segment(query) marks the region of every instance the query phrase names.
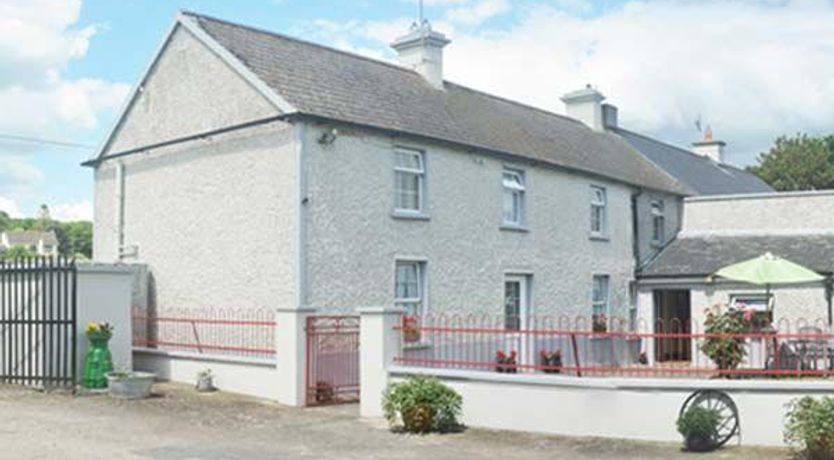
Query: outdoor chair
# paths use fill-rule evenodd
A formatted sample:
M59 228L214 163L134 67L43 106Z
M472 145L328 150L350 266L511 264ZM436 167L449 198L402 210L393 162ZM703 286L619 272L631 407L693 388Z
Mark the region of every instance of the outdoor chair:
M799 332L802 337L796 341L798 351L803 362L807 364L809 369L819 370L819 360L825 362L828 355L828 349L829 345L828 340L824 338L822 329L812 326L807 326L799 329Z

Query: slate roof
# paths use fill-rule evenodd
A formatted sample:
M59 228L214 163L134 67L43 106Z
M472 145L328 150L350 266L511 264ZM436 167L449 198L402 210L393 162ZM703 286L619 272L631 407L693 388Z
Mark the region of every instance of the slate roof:
M5 233L10 246L34 246L38 244L42 238L45 245L57 245L58 243L57 238L54 231L40 232L42 231L11 231Z
M450 82L445 82L445 91L436 90L416 72L394 65L273 33L192 13L182 13L196 20L199 27L240 61L261 80L302 114L431 138L479 149L522 157L635 185L684 195L689 194L687 189L636 151L621 137L611 133L595 132L579 121L467 88Z
M834 234L798 234L796 235L687 236L682 236L673 241L654 259L639 272L642 278L685 276L706 276L713 273L722 267L758 256L768 251L772 253L822 273L834 273Z
M655 164L677 179L696 195L707 195L772 192L774 190L757 176L738 168L725 164L721 164L687 150L617 127L614 131Z

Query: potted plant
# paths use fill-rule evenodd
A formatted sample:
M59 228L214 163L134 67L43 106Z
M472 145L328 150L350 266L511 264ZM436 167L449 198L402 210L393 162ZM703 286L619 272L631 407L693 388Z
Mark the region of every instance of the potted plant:
M802 446L804 457L809 460L826 460L834 458L834 397L824 397L817 399L808 396L789 402L784 437L787 443Z
M108 384L106 375L113 370L112 358L110 350L108 348L108 343L113 334L114 327L106 322L89 322L85 329L85 334L89 342L89 347L85 356L82 385L85 389L102 389L107 388Z
M722 313L720 306L717 305L708 310L704 323L706 336L700 349L716 364L722 375L730 376L732 371L739 366L747 354L745 339L741 334L750 331L752 316L744 310L730 307Z
M677 423L677 430L684 438L685 446L686 450L694 452L707 452L713 450L716 446L715 439L718 435L718 427L721 420L721 414L716 410L698 406L694 406L689 409L678 418Z
M421 333L418 327L418 321L416 316L411 316L407 315L403 317L403 322L402 329L403 339L405 343L415 343L420 341L421 337Z
M138 399L143 399L150 396L152 385L155 379L155 374L146 372L119 370L107 374L107 379L109 394L114 398L131 400Z
M462 398L458 393L435 378L423 377L410 377L406 382L393 383L388 386L383 395L383 409L386 418L393 428L399 419L402 420L403 426L406 431L417 433L425 433L431 431L450 431L458 426L457 417L461 414Z
M598 314L594 314L592 317L592 331L596 333L604 333L608 331L608 324L607 315L603 313Z
M508 356L503 350L498 350L496 353L496 371L500 373L517 373L517 352L512 350Z
M196 384L195 386L198 392L211 392L216 390L213 384L213 375L211 369L206 369L197 373L196 380Z
M639 364L644 365L648 365L648 360L647 353L645 352L641 352L639 355L638 362Z
M556 374L560 373L563 365L562 360L561 349L556 349L555 351L549 352L545 350L540 350L540 362L542 367L542 371L549 374L552 373Z
M316 381L315 394L315 399L318 404L324 404L329 403L333 401L335 396L335 392L332 385L328 381Z

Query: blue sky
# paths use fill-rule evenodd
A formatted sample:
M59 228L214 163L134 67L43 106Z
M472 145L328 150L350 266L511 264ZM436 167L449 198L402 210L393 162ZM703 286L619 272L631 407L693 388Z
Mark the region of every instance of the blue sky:
M834 3L830 0L642 0L426 0L426 14L436 28L454 39L446 51L446 76L450 80L561 113L560 95L591 82L620 108L620 119L625 126L683 146L698 138L693 122L700 116L728 146L728 162L747 165L780 134L800 132L823 133L834 123ZM101 143L130 87L136 81L179 9L186 9L270 29L382 59L394 59L386 44L404 30L418 13L413 0L181 0L0 0L0 134L46 138L93 146ZM0 208L17 215L32 215L41 203L49 204L58 218L89 218L92 210L92 172L78 164L93 153L93 147L70 149L0 139Z

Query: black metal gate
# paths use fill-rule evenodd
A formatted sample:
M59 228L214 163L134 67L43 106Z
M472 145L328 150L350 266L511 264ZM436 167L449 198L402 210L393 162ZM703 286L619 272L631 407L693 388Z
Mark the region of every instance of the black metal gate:
M77 272L74 260L59 258L31 258L0 261L0 383L18 384L46 388L71 388L76 380L76 310L76 292Z

